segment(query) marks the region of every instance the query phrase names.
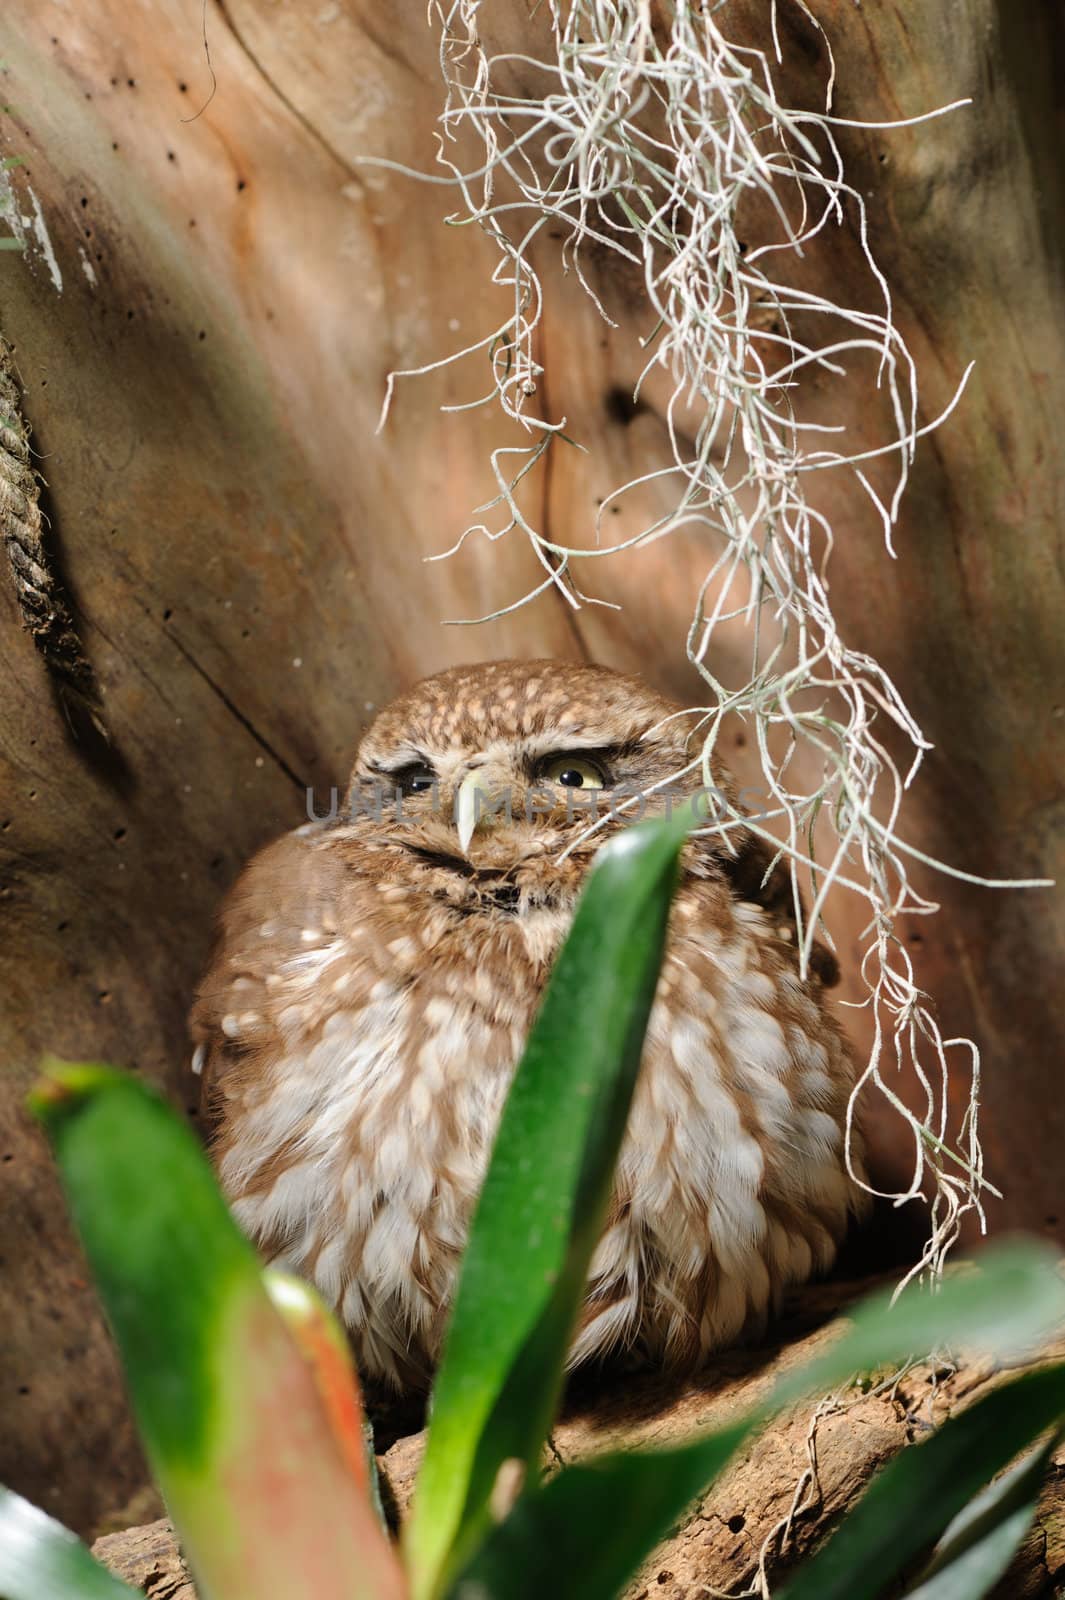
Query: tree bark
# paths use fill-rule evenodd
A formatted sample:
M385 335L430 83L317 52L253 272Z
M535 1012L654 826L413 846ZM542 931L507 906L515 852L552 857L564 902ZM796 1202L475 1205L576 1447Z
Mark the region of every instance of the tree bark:
M685 1516L626 1591L625 1600L701 1600L711 1589L737 1593L755 1577L763 1547L769 1581L779 1582L821 1544L887 1462L1012 1374L993 1364L962 1364L955 1373L916 1366L888 1393L845 1392L812 1429L812 1402L770 1424ZM544 1466L548 1472L598 1452L623 1448L663 1448L729 1422L763 1400L776 1378L817 1355L841 1330L832 1313L855 1296L854 1285L830 1285L802 1292L769 1347L728 1353L681 1393L658 1377L633 1378L574 1395L552 1435ZM1065 1574L1065 1451L1060 1451L1051 1469L1034 1526L999 1593L1001 1600L1051 1600ZM96 1555L151 1596L192 1600L191 1594L164 1587L184 1573L164 1522L98 1541ZM425 1439L421 1433L399 1439L378 1461L387 1492L401 1519L407 1515ZM781 1531L812 1458L816 1460L816 1478L802 1493L787 1536ZM1064 1343L1043 1353L1041 1361L1065 1356Z
M541 573L524 543L469 541L454 561L424 563L452 543L491 489L489 451L514 439L491 412L439 413L480 391L482 372L446 370L401 383L388 429L374 435L387 372L436 359L497 320L506 291L488 288L497 257L477 229L442 226L455 196L355 163L367 152L428 170L441 89L423 4L226 2L203 11L198 0L40 2L0 17L4 154L27 252L0 252L0 333L10 343L43 493L45 573L65 600L98 696L107 739L71 725L50 666L22 625L17 576L0 583L0 910L4 1277L0 1299L10 1406L0 1476L85 1532L144 1479L110 1343L71 1234L45 1146L20 1109L41 1050L128 1063L191 1107L183 1020L219 897L251 850L305 817L309 785L324 806L372 709L415 677L458 660L534 654L592 657L645 675L687 700L695 691L681 649L694 593L713 555L696 536L594 566L594 592L625 609L572 611L553 594L481 630L440 626L514 601ZM972 93L975 109L912 129L839 135L922 375L926 419L941 409L968 359L978 364L963 406L921 453L892 563L863 504L842 481L823 485L836 533L832 595L851 641L881 657L937 745L908 809L911 842L980 874L1061 876L1064 712L1056 686L1062 619L1062 484L1049 473L1065 402L1059 85L1065 30L1062 11L967 0L949 9L811 3L834 42L840 116L893 119ZM902 931L949 1034L975 1028L985 1053L983 1120L990 1175L1007 1193L992 1222L1065 1234L1059 1187L1065 1104L1055 1090L1064 1029L1057 995L1065 906L1045 893L994 895L917 873L945 910ZM667 459L658 400L625 417L615 403L642 363L633 318L612 337L544 239L546 404L590 450L561 452L533 482L542 524L567 543L586 539L597 497ZM785 0L782 81L795 102L818 102L827 62L799 7ZM820 239L800 270L850 296L873 293L849 228ZM898 1174L912 1154L891 1118L872 1119L878 1170ZM853 997L859 914L843 902L830 912ZM493 7L491 27L542 42L545 10ZM731 22L766 44L764 6L731 0ZM759 784L757 757L738 732L728 752L742 783ZM809 420L835 419L829 389L809 395ZM624 305L632 284L604 270L602 292ZM866 1013L847 1012L859 1051L868 1048ZM743 659L726 630L720 660Z
M153 1600L196 1600L196 1591L169 1521L164 1518L148 1524L99 1537L93 1547L93 1554L118 1576Z

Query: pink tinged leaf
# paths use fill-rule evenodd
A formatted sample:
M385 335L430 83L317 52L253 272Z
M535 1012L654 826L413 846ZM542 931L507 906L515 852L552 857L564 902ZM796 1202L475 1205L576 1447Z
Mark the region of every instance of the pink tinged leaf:
M405 1600L407 1587L397 1558L377 1518L369 1497L357 1397L348 1391L354 1405L324 1403L318 1375L264 1293L234 1305L218 1343L218 1400L213 1469L198 1481L169 1485L168 1500L205 1600Z
M119 1347L136 1416L154 1471L193 1570L200 1600L407 1600L406 1579L369 1500L365 1462L353 1447L361 1426L358 1396L324 1312L307 1306L284 1317L270 1298L260 1263L230 1216L198 1141L166 1105L136 1080L99 1065L53 1063L31 1101L55 1147L72 1214ZM298 1338L288 1323L304 1324Z
M269 1271L265 1274L266 1290L290 1330L311 1373L337 1445L353 1476L368 1497L372 1493L366 1443L366 1427L358 1380L346 1336L317 1294L303 1281L283 1272Z

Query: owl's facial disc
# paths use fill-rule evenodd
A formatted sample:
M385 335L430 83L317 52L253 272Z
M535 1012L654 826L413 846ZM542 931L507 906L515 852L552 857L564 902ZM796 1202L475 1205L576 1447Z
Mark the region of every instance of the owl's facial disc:
M633 679L596 667L540 661L491 663L453 669L426 680L382 711L362 739L353 778L352 801L360 801L359 785L367 786L362 817L376 805L376 823L393 843L444 864L480 893L484 882L500 875L584 871L609 835L662 805L658 792L690 759L687 744L690 727L676 708Z
M564 811L568 824L572 819L574 797L580 790L583 798L582 816L598 795L607 791L611 783L606 752L581 750L532 753L520 749L506 752L504 760L480 754L471 758L454 791L454 823L461 849L468 858L472 840L479 827L513 822L514 806L520 807L530 824L549 815L558 824L557 812Z

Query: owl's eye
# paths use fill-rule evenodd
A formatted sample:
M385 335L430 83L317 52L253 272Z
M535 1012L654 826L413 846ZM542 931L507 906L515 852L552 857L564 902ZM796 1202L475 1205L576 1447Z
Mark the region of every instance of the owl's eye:
M429 765L422 763L413 763L392 774L396 788L404 795L415 795L427 792L438 782L435 772Z
M565 754L548 759L543 765L538 775L542 779L570 789L600 789L607 786L607 774L600 765L584 756Z

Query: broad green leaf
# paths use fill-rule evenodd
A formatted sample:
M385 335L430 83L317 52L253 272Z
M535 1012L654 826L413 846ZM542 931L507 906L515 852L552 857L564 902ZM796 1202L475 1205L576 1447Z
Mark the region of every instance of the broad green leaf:
M914 1284L893 1304L890 1290L865 1299L851 1316L848 1331L818 1359L784 1378L775 1389L770 1400L776 1409L810 1392L830 1390L857 1372L866 1372L945 1348L978 1349L1002 1358L1038 1348L1065 1325L1065 1279L1062 1275L1062 1256L1052 1247L1034 1239L1018 1239L992 1245L956 1274L950 1274L934 1289Z
M0 1593L4 1600L137 1600L137 1592L120 1581L92 1557L89 1551L67 1528L15 1493L0 1486Z
M1005 1385L942 1426L927 1442L904 1451L884 1468L827 1544L803 1568L784 1593L781 1600L877 1600L906 1565L936 1540L986 1482L1065 1415L1065 1364L1026 1374Z
M930 1564L915 1586L907 1591L908 1600L982 1600L1004 1574L1031 1526L1051 1456L1060 1440L1060 1433L987 1487L950 1523Z
M1030 1528L1035 1511L1039 1492L1037 1487L1030 1503L1015 1509L986 1533L980 1541L962 1553L948 1566L917 1588L907 1591L907 1600L980 1600L992 1590L1006 1571Z
M192 1132L159 1099L134 1080L101 1066L55 1064L31 1101L52 1138L72 1213L120 1350L131 1398L154 1471L196 1576L200 1600L399 1600L406 1589L395 1557L384 1539L332 1414L323 1403L319 1377L303 1359L297 1341L269 1297L255 1255L234 1224ZM330 1383L343 1381L334 1367Z
M504 1463L518 1463L534 1474L557 1399L566 1353L602 1222L636 1077L660 964L679 852L692 819L684 811L666 821L629 828L600 852L578 907L572 930L554 966L541 1009L507 1100L470 1237L434 1396L427 1446L406 1538L408 1563L417 1600L437 1594L488 1524L491 1490Z
M563 1470L540 1491L522 1497L505 1520L490 1532L449 1593L451 1600L612 1600L690 1504L717 1476L752 1429L750 1419L674 1450L609 1454Z
M1065 1295L1057 1252L1038 1244L1015 1242L985 1251L977 1267L947 1281L938 1293L910 1292L893 1308L887 1295L872 1296L853 1313L853 1326L827 1353L777 1384L764 1405L724 1430L672 1451L611 1455L565 1469L542 1488L532 1483L503 1523L489 1533L481 1550L472 1556L452 1592L456 1600L517 1600L543 1593L582 1600L611 1600L700 1491L723 1469L740 1443L778 1410L806 1394L834 1388L858 1370L903 1362L910 1354L957 1343L993 1353L1029 1346L1065 1321Z

